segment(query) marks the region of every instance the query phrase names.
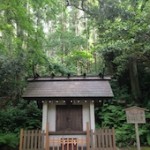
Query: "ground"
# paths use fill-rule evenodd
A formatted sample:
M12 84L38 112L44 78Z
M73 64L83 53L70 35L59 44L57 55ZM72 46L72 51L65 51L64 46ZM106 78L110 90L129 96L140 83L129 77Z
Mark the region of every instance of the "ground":
M119 148L116 150L137 150L137 147L127 147L125 148ZM141 147L141 150L150 150L150 147Z

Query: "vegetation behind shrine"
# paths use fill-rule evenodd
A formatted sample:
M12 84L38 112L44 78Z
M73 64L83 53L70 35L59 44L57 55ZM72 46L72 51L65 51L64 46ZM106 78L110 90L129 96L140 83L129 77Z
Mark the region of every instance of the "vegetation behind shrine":
M12 1L8 0L4 1L0 0L0 88L0 147L6 145L16 148L18 142L19 132L20 128L36 129L41 127L41 110L37 107L36 102L29 102L22 100L21 96L26 86L26 80L28 76L36 77L37 75L44 76L49 76L53 73L57 76L67 76L67 72L73 75L81 75L85 73L88 75L109 75L112 77L111 84L115 97L112 101L105 101L101 107L96 109L96 121L97 127L110 127L114 126L116 131L117 145L120 146L134 145L135 141L135 134L133 125L127 124L126 121L124 109L131 106L136 105L150 110L150 33L150 2L145 0L116 0L112 1L108 0L93 1L89 0L72 0L68 1L56 0L32 0L24 1L16 0ZM147 124L140 125L141 145L150 145L150 113L146 111L146 118Z

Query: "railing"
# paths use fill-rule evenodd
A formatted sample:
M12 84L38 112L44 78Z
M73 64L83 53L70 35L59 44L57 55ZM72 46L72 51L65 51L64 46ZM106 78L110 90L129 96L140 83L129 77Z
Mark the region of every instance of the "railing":
M86 136L82 138L60 138L56 137L56 138L49 137L49 132L48 125L47 123L46 130L46 135L45 150L49 150L50 147L50 150L80 150L78 149L83 150L85 150L86 147L86 150L90 150L90 144L89 146L90 140L90 134L89 125L87 122L87 125Z
M94 150L116 150L115 137L115 133L114 128L110 129L104 128L106 129L98 129L93 132L92 130L91 133L91 149Z
M40 130L28 130L28 131L21 129L20 136L20 141L19 150L44 150L44 132Z
M62 138L62 137L53 136L49 135L48 128L48 126L45 133L43 131L39 130L30 130L26 131L22 129L21 128L20 137L20 145L19 150L116 150L114 128L110 129L100 129L93 131L90 132L88 124L87 125L87 129L86 134L85 136L73 138L67 137Z
M78 149L82 150L85 150L86 146L86 140L83 138L59 138L61 139L55 138L50 138L49 140L50 144L49 146L50 150L80 150Z

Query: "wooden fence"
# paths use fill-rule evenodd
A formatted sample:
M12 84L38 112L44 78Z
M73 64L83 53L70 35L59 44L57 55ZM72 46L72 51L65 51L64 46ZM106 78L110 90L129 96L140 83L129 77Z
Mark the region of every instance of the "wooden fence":
M19 150L44 150L44 132L40 130L25 130L21 129L20 136L20 141Z
M116 150L115 142L115 138L114 129L100 129L93 132L93 131L88 132L89 131L87 128L87 131L86 136L82 138L65 138L51 137L48 132L44 133L43 131L37 130L30 130L26 131L22 129L20 135L20 145L19 150Z
M54 138L54 136L52 139L50 135L49 137L49 132L48 125L47 123L46 130L46 135L45 146L45 150L49 150L50 147L50 150L83 150L87 149L85 150L90 150L90 144L89 146L90 140L90 132L89 123L87 123L86 132L86 134L84 138L57 138L59 137Z
M49 148L50 146L50 150L85 150L86 148L86 140L83 138L59 138L61 139L55 138L50 138L49 143L50 143Z
M98 129L93 132L92 130L91 133L91 149L94 150L116 150L115 136L115 132L113 127L112 129Z

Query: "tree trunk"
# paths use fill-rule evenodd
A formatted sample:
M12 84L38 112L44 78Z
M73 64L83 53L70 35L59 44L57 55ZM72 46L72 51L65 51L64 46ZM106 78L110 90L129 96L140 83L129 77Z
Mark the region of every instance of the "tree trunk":
M133 98L136 103L140 103L141 101L141 92L140 88L138 75L137 64L136 58L132 58L134 57L130 58L129 63L129 70L130 76L131 90Z

